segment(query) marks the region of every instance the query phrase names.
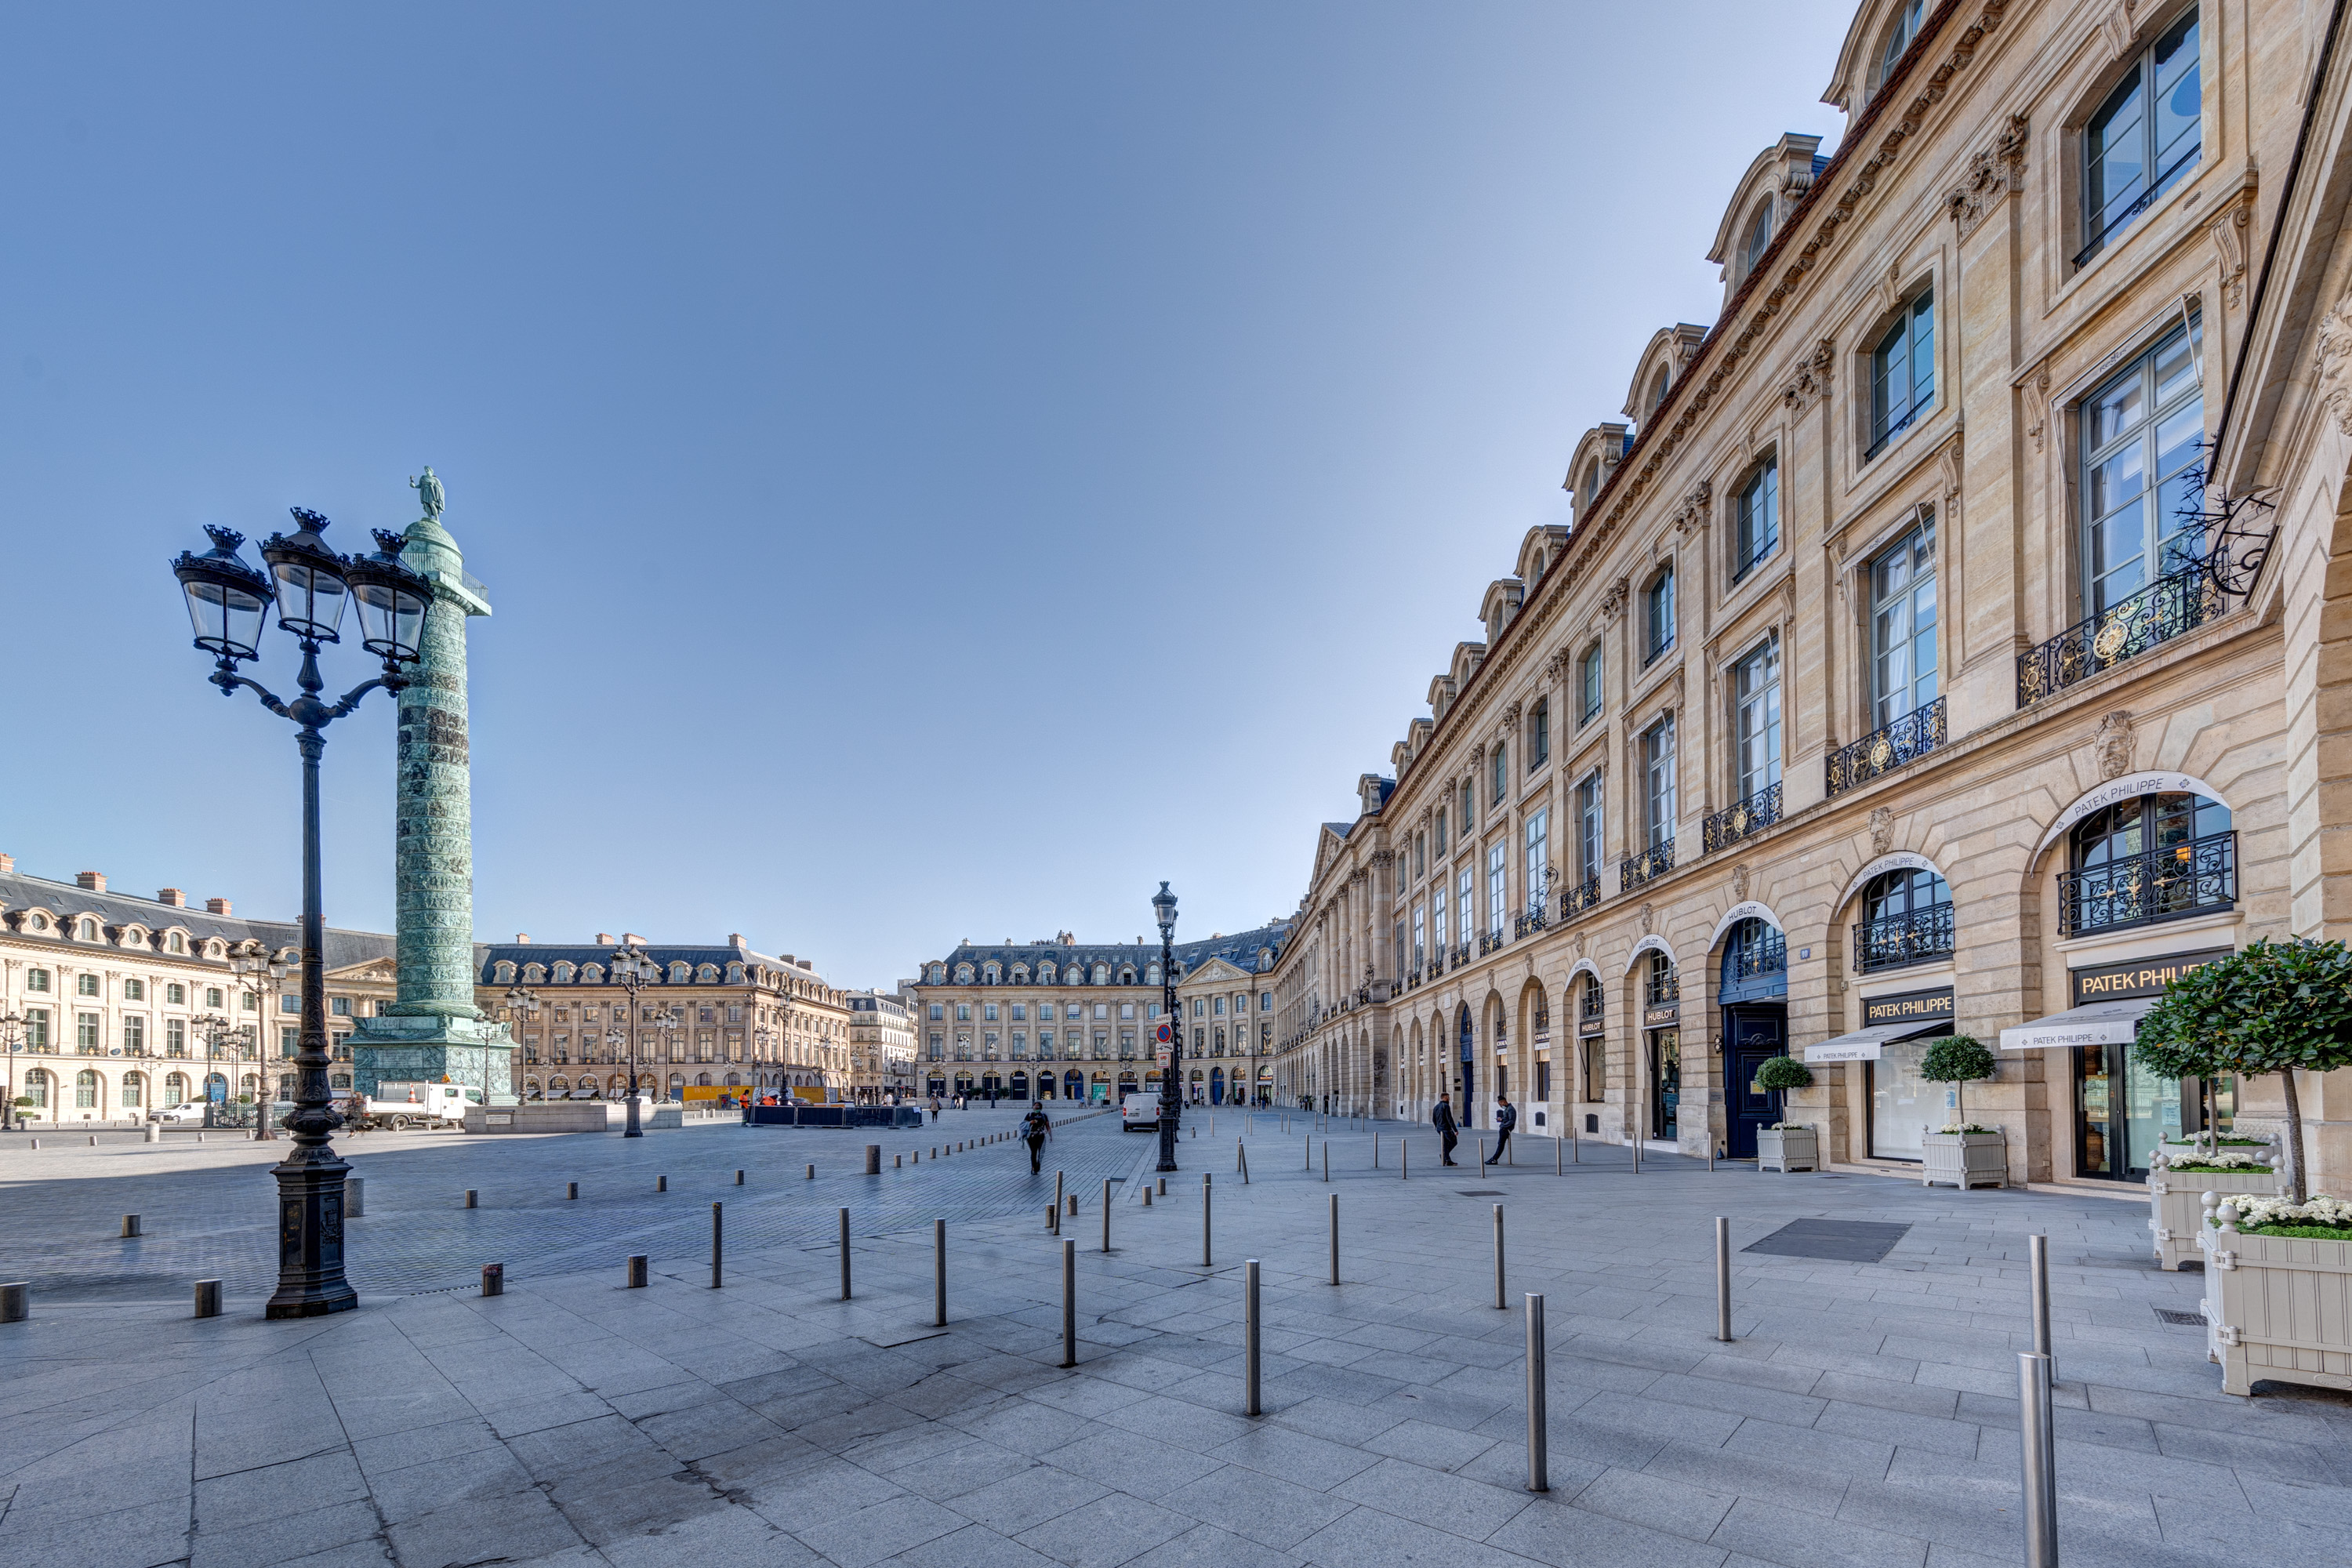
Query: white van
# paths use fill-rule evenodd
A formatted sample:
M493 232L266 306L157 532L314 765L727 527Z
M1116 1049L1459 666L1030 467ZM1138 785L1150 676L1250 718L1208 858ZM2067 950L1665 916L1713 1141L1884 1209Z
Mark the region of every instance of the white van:
M1126 1096L1121 1104L1122 1130L1157 1130L1160 1119L1160 1097L1157 1091L1135 1090Z

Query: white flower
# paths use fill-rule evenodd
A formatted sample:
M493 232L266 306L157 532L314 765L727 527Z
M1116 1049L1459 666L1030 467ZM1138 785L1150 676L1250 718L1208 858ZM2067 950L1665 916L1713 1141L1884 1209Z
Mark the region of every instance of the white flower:
M2272 1168L2267 1161L2255 1154L2238 1150L2222 1150L2171 1155L2169 1160L2176 1168L2237 1170L2268 1173Z
M2323 1194L2314 1194L2300 1205L2286 1197L2232 1194L2224 1206L2235 1208L2241 1230L2276 1226L2352 1229L2352 1203Z

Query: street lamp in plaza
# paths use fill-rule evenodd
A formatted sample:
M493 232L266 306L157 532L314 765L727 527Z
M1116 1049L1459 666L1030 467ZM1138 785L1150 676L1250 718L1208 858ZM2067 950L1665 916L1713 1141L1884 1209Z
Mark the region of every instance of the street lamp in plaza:
M224 1037L236 1034L237 1028L228 1017L215 1014L206 1013L191 1020L191 1026L204 1039L205 1046L205 1071L200 1097L205 1107L205 1125L212 1125L211 1079L215 1076L213 1064Z
M638 1013L638 993L646 985L659 983L661 970L638 943L629 942L615 948L609 964L610 978L627 992L630 1027L621 1033L628 1056L630 1083L625 1137L642 1137L640 1096L637 1085L635 1028Z
M773 1047L777 1037L775 1031L766 1025L760 1025L753 1029L753 1040L759 1061L753 1066L751 1103L759 1103L759 1090L765 1087L760 1080L763 1076L762 1064L772 1062L774 1057Z
M1182 1100L1181 1072L1183 1057L1181 1023L1178 1014L1176 978L1172 955L1172 936L1176 917L1177 899L1164 880L1151 900L1162 942L1163 1020L1157 1033L1163 1053L1159 1114L1160 1152L1157 1171L1163 1173L1177 1171L1176 1150Z
M266 1090L270 1073L267 1055L268 1019L278 1014L277 1003L290 966L283 957L251 945L231 955L229 962L232 972L240 977L240 989L255 995L257 1012L265 1022L256 1027L255 1138L260 1141L274 1140L267 1110L275 1098Z
M504 994L511 1031L513 1023L524 1021L526 1012L535 1012L539 1005L539 999L534 992L519 984L509 988ZM535 1065L536 1048L532 1047L526 1058L526 1065Z
M259 547L268 574L251 568L236 552L244 537L226 528L207 527L215 549L202 555L184 551L173 564L195 629L195 646L216 658L212 681L226 698L249 687L268 710L296 724L302 764L303 907L301 921L301 1013L294 1110L286 1122L296 1147L273 1171L278 1184L279 1279L265 1313L271 1320L315 1316L354 1308L358 1300L343 1267L344 1182L349 1167L331 1149L331 1135L341 1120L331 1109L324 994L319 771L327 725L353 712L369 691L379 687L395 693L409 683L403 667L418 659L432 584L398 561L405 536L379 530L375 556L350 560L326 546L320 535L330 520L313 511L295 508L296 532L273 535ZM318 660L323 645L339 642L344 609L356 600L362 647L382 658L383 671L329 705ZM280 626L300 645L299 694L290 704L236 669L239 662L255 659L273 597Z
M11 1010L0 1014L0 1047L4 1047L8 1058L6 1086L5 1099L0 1099L0 1131L16 1130L15 1110L14 1058L23 1047L29 1021L24 1015Z

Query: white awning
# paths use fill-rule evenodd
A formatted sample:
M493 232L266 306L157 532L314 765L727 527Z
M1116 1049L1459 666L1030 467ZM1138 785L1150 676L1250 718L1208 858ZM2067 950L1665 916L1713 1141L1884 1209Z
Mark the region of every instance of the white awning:
M1807 1047L1803 1058L1808 1064L1880 1059L1882 1046L1948 1031L1951 1020L1942 1018L1924 1021L1916 1019L1869 1026L1842 1035Z
M2135 1038L2137 1023L2159 998L2147 996L2107 1000L2084 1005L2001 1031L2000 1048L2009 1051L2130 1042Z

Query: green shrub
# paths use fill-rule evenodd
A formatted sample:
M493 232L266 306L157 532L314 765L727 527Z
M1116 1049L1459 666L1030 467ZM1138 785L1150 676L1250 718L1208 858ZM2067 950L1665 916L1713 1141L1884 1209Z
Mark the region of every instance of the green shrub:
M1765 1091L1785 1091L1811 1088L1815 1080L1809 1068L1793 1058L1786 1056L1776 1056L1766 1060L1756 1074L1755 1084Z
M1962 1085L1966 1082L1991 1079L1995 1074L1998 1062L1990 1051L1973 1037L1956 1035L1937 1039L1925 1056L1919 1071L1927 1080ZM1964 1089L1957 1093L1955 1120L1965 1123Z

